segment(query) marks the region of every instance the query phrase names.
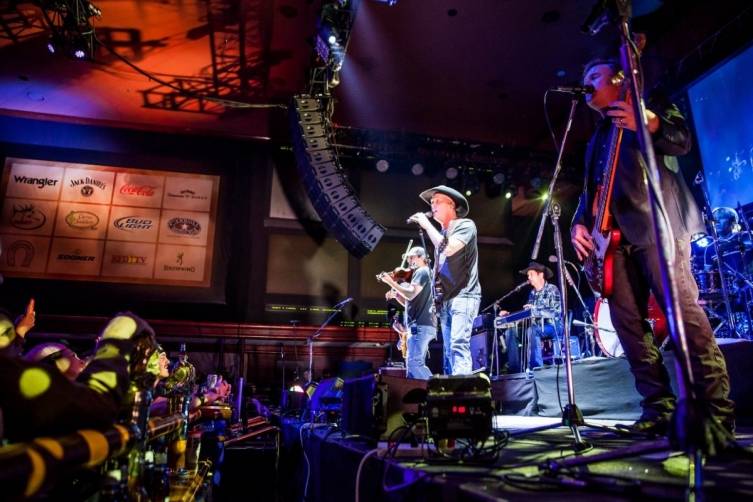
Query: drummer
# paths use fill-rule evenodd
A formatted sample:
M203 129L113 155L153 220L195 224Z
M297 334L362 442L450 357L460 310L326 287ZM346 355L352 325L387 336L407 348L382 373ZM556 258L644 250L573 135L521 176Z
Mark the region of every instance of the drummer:
M714 226L717 234L719 249L726 258L724 262L729 262L732 257L726 257L732 253L741 253L751 249L753 247L748 236L742 232L737 212L734 208L726 207L718 207L713 210L713 216ZM712 269L716 260L714 256L714 246L707 246L704 251L704 263L706 271ZM747 265L733 259L734 263L727 263L740 273L743 270L737 270Z

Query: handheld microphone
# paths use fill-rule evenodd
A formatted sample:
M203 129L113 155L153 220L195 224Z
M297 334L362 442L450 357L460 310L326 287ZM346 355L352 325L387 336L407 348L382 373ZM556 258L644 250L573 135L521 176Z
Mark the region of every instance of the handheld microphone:
M333 308L335 309L339 309L341 308L350 302L354 300L353 299L352 297L348 297L335 305Z
M428 218L432 218L433 214L433 212L431 211L427 211L423 213ZM406 223L416 223L416 221L415 221L410 218L409 217L406 221Z
M558 85L551 88L550 91L570 94L579 95L583 95L592 94L595 92L595 88L590 85Z

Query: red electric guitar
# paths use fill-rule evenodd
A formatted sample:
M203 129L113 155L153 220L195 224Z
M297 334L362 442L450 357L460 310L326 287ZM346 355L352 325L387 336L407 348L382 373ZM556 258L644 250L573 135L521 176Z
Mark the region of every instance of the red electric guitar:
M613 288L613 260L614 252L620 242L621 235L619 229L613 228L612 215L609 209L612 195L616 168L618 164L624 129L613 124L610 129L606 163L605 161L600 184L597 186L593 209L594 223L591 232L593 249L584 262L584 271L593 291L606 298L612 295ZM613 77L613 85L623 85L624 75L620 72ZM619 99L624 100L626 92L624 85Z

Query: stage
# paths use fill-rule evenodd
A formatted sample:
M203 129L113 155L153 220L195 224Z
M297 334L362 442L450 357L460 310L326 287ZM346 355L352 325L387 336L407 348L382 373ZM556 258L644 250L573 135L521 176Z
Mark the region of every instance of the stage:
M501 411L493 420L494 430L509 437L497 460L489 465L449 459L447 453L438 454L433 445L425 443L403 444L393 453L387 454L387 444L347 435L335 425L304 423L296 419L282 418L283 444L281 477L297 480L279 487L283 500L331 501L421 500L524 500L536 495L538 501L578 497L583 500L633 500L638 497L683 499L689 464L686 455L666 450L564 470L558 475L539 468L546 463L576 457L572 433L566 427L519 435L526 429L561 423L560 402L557 398L558 381L562 405L567 403L564 368L549 367L535 370L531 379L521 375L508 375L492 380L492 394ZM578 429L590 446L582 455L592 455L629 447L667 446L661 440L623 436L597 428L633 421L640 414L639 397L633 386L633 380L625 359L590 358L573 362L576 402L586 418L587 425ZM753 497L753 454L750 449L753 442L751 393L753 342L738 340L719 340L731 377L732 397L737 403L738 418L737 441L748 449L745 454L731 452L706 460L704 467L706 497L739 499ZM381 379L388 385L388 430L395 428L408 407L395 402L407 391L421 385L422 381L386 376ZM674 380L672 352L664 352L665 361Z
M633 379L626 358L604 358L596 357L574 361L572 366L576 403L585 417L621 420L636 420L640 414L640 397L634 387ZM561 405L568 404L564 366L560 365L534 369L532 378L527 378L525 374L504 375L493 379L492 387L493 397L498 403L503 414L549 417L561 417ZM736 402L736 417L739 424L753 425L753 342L737 339L717 339L726 361L730 379L732 400ZM664 350L663 357L672 381L673 388L677 393L674 352Z
M634 500L638 497L673 499L683 499L688 470L687 455L666 451L592 464L587 467L569 470L559 477L539 470L541 463L562 460L575 456L569 429L561 427L543 432L511 438L494 464L478 465L449 460L433 452L433 446L402 444L393 458L385 458L388 446L383 442L375 447L362 440L345 438L336 428L319 424L312 429L309 424L286 420L283 425L282 478L290 480L280 487L282 500L333 501L353 500L360 501L404 500L417 501L455 500L472 501L513 500L567 500L574 499L600 501ZM749 478L753 465L753 454L747 453L747 460L730 453L706 461L704 468L706 496L711 500L726 498L736 500L753 498L753 481ZM583 454L592 455L622 448L651 444L646 440L627 439L594 428L584 427L580 430L584 439L594 446ZM557 419L500 415L494 418L495 428L514 434L529 428L558 423ZM749 449L753 441L751 428L738 431L738 441ZM615 421L594 419L600 425L613 425Z

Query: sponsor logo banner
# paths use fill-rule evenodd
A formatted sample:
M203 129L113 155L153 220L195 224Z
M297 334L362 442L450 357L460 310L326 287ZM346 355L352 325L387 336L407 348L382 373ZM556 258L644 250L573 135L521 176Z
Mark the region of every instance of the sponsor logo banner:
M66 168L61 195L61 200L65 201L97 203L100 204L109 204L111 199L113 189L115 174L114 172L105 171L90 169L82 169Z
M206 245L207 239L207 230L209 223L209 213L163 210L161 219L159 243L182 243L194 245Z
M7 159L11 166L6 192L6 196L28 199L57 200L62 186L64 169L41 161L20 161L16 159Z
M214 179L181 177L173 177L167 176L165 183L165 194L163 207L167 209L173 209L193 211L210 211L214 184Z
M41 235L51 235L53 226L56 202L50 201L16 199L14 198L7 198L4 202L0 227L4 233L17 233Z
M204 274L206 255L206 248L202 247L165 245L159 245L157 252L155 271L154 278L188 281L195 281L199 282L204 280Z
M143 207L160 207L162 203L162 199L164 184L164 176L159 176L125 173L121 172L116 174L114 191L112 199L112 203L116 205Z
M153 278L153 271L156 245L151 243L120 242L116 241L108 241L105 247L105 250L102 271L103 276L120 277Z
M51 247L47 271L54 274L78 275L99 276L104 245L104 241L85 239L54 238Z
M55 236L64 237L81 237L97 239L104 239L106 235L107 229L105 223L108 219L109 206L101 205L61 202L59 205L56 221Z
M15 235L1 235L3 251L0 257L0 270L7 272L17 272L12 275L24 276L26 274L37 274L44 273L47 261L50 238L27 235L23 236Z

